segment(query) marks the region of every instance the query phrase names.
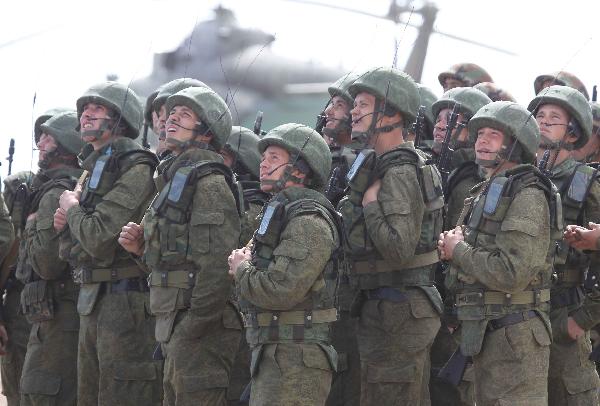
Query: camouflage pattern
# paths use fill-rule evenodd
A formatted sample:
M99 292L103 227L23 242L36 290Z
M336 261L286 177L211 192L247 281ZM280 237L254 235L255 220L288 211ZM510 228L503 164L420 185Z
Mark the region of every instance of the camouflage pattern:
M77 130L79 123L76 112L74 111L69 111L57 114L45 121L40 127L42 132L52 136L57 144L63 147L66 152L73 155L79 154L84 144Z
M456 227L462 211L464 207L464 200L470 196L471 189L476 185L485 180L485 171L472 161L462 165L451 173L448 180L448 184L444 194L446 201L446 215L444 219L444 230L450 230Z
M72 109L68 108L54 108L46 111L37 118L34 124L34 138L36 145L39 141L42 133L41 125L45 123L49 119L53 116L62 113L72 111Z
M434 118L436 118L443 109L453 109L456 104L460 103L460 108L458 112L464 115L466 121L472 118L479 109L493 101L484 93L476 89L469 87L458 87L447 91L436 101L431 106L431 111Z
M339 96L343 98L347 102L349 106L353 106L354 98L349 92L349 88L361 75L354 73L350 72L340 78L335 82L328 87L328 92L331 98L335 96Z
M155 192L152 176L157 160L153 155L128 138L117 137L101 149L82 153L82 168L93 174L96 162L109 152L117 170L110 175L100 177L99 193L92 193L90 186L90 176L84 183L80 203L67 211L67 225L70 232L61 237L61 258L68 259L75 270L76 281L81 282L77 308L80 315L80 326L78 350L78 405L146 404L151 405L160 405L161 391L160 378L162 369L160 363L151 360L155 345L152 333L155 319L149 315L149 297L141 269L129 254L118 243L117 239L122 227L130 221L139 222ZM129 276L118 276L110 282L99 282L81 279L84 275L100 273L107 269L116 270L120 273L128 270Z
M127 124L127 128L123 136L134 139L138 137L142 125L144 112L143 107L136 93L129 88L119 83L108 81L109 82L100 83L93 86L86 90L82 96L76 101L78 118L81 118L85 104L92 103L100 104L114 111L117 116L112 118L118 121L123 121Z
M581 80L573 74L565 71L552 72L554 73L539 75L534 81L534 91L537 96L543 88L542 86L549 86L556 85L567 86L577 90L584 96L586 100L590 100L589 94L585 86Z
M501 88L496 84L492 82L481 82L472 87L484 93L493 101L505 101L516 102L516 100L509 92L502 88Z
M433 130L436 120L436 116L433 115L431 107L439 98L434 94L432 90L425 86L418 84L418 89L420 97L420 105L425 106L426 108L425 113L425 117L426 127L425 132L426 136L425 140L431 140L433 137Z
M33 323L27 346L27 350L21 377L21 405L43 405L51 403L76 406L77 402L77 347L79 319L76 309L78 287L73 282L69 265L58 258L59 238L53 226L53 216L59 205L59 198L64 190L72 189L81 173L81 169L62 167L39 172L34 178L32 187L33 191L30 202L30 211L36 214L35 218L28 219L20 244L17 276L25 285L21 298L21 312ZM75 120L69 120L73 125L76 118L74 113L63 113L71 116ZM49 122L62 115L56 115L45 123Z
M590 272L598 268L598 259L596 255L590 256L571 250L566 259L555 258L557 277L550 292L555 299L550 316L552 325L553 339L551 347L548 387L549 387L549 405L571 405L598 404L598 390L600 382L594 363L588 359L591 348L589 330L600 322L600 297L595 290L571 303L558 303L557 298L572 292L582 292L584 274L591 259ZM600 222L600 184L597 179L593 181L581 211L573 211L567 204L566 189L577 166L577 162L570 158L553 167L548 176L556 184L563 196L563 206L564 224L577 224L586 225L589 221ZM567 318L571 316L586 333L576 341L571 339L567 330ZM567 269L574 269L570 273Z
M451 78L462 82L464 87L472 87L477 84L483 82L493 82L491 76L481 67L473 63L460 63L453 65L446 71L442 72L438 75L438 79L441 85L444 87L444 83L447 78Z
M232 169L243 181L246 174L250 175L256 182L259 178L259 168L261 160L261 155L258 150L258 145L260 138L251 130L247 128L235 125L232 129L231 134L225 142L224 149L234 156L234 165Z
M184 89L191 87L200 87L209 88L206 84L198 80L191 78L179 78L161 85L157 90L155 95L151 102L149 98L146 107L146 116L150 118L150 123L152 122L151 115L152 110L158 112L162 106L170 96ZM151 114L148 116L148 111Z
M4 196L0 193L0 264L3 262L10 249L15 237L14 228L10 216L10 214L4 200Z
M550 104L559 106L566 110L572 120L577 122L581 131L577 132L578 138L573 144L573 148L577 149L585 145L590 138L592 133L593 123L592 109L588 101L583 97L581 93L567 86L554 85L547 88L536 96L529 104L528 109L535 115L540 107L546 104Z

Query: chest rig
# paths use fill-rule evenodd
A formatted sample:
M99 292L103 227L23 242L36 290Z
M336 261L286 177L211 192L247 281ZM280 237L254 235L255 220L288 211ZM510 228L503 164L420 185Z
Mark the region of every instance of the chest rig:
M275 311L260 308L243 299L240 300L240 306L244 314L246 327L251 330L253 344L285 340L302 341L329 341L329 323L337 320L336 298L337 278L336 270L340 247L339 241L340 231L339 216L331 204L321 193L306 188L299 193L291 193L288 188L279 193L264 207L261 224L254 234L254 242L252 260L257 269L267 269L273 260L282 232L291 220L300 216L317 215L326 220L333 234L335 247L331 257L320 275L303 301L286 311Z
M562 205L563 225L575 224L586 227L589 220L585 210L585 206L593 183L597 181L598 169L585 164L579 163L570 171L560 176L553 177L552 181L558 186L562 199ZM584 283L590 263L589 257L585 253L569 247L563 239L558 239L554 259L554 269L555 275L554 288L574 288L579 287ZM584 296L578 293L576 300L568 300L569 304L557 297L553 299L553 306L576 304L574 302L580 303Z
M353 260L353 273L357 277L359 289L371 289L387 286L393 287L416 286L432 286L434 281L434 265L439 261L437 251L437 239L443 227L443 208L444 204L441 177L435 166L427 163L425 154L411 148L401 147L376 157L373 150L363 150L357 157L348 174L349 195L340 202L339 209L342 215L344 230L344 246L347 256ZM382 179L390 168L410 164L416 170L421 196L426 205L421 224L421 231L414 257L401 267L394 261L384 259L372 242L367 230L362 207L362 199L367 188L377 179Z

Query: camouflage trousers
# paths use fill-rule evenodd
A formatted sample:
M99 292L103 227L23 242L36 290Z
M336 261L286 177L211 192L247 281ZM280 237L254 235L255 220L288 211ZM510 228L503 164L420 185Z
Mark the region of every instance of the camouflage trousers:
M250 366L251 352L244 333L241 337L239 345L235 358L230 376L230 380L227 392L228 406L239 406L248 404L248 402L240 402L240 397L248 384L250 383Z
M155 346L154 333L154 318L149 315L148 293L135 291L126 291L115 293L100 293L92 312L88 316L80 315L80 322L78 364L78 406L118 406L161 405L161 379L162 363L152 359Z
M568 315L566 307L555 309L551 312L554 339L550 349L550 361L548 382L549 392L549 406L572 406L599 405L598 392L600 381L594 363L587 358L592 350L589 332L575 341L568 336L566 326Z
M332 368L330 359L320 345L309 343L278 343L259 345L253 349L252 358L252 386L250 400L250 406L321 406L325 405L331 384L332 374Z
M430 350L440 325L439 315L423 292L418 289L410 289L406 293L410 300L401 303L384 300L367 300L362 306L357 332L361 363L361 406L402 405L430 405L429 389L430 359Z
M227 406L227 391L230 373L240 341L241 333L241 324L237 316L232 309L227 309L224 313L222 322L218 322L199 337L193 331L189 331L184 327L194 324L182 319L191 316L187 311L180 311L172 334L168 342L162 344L165 360L163 385L164 389L164 406Z
M333 373L331 388L327 402L327 406L358 406L360 403L360 358L356 334L357 334L358 319L350 317L349 311L340 311L339 320L331 324L332 344L338 353L338 360L337 371Z
M8 335L7 354L0 358L0 373L2 385L2 393L7 397L7 406L18 406L20 403L20 381L27 348L28 337L30 333L31 326L27 321L23 315L19 314L19 310L20 296L23 286L20 282L16 282L8 289L4 299L3 312L5 324Z
M54 300L54 316L52 320L34 323L30 333L26 356L21 379L21 406L37 406L50 405L77 406L77 361L79 318L76 308L76 297L72 297L71 300Z
M536 317L529 320L486 333L481 352L473 357L473 362L475 377L476 406L511 405L546 406L548 401L547 381L550 349L550 337L543 321Z

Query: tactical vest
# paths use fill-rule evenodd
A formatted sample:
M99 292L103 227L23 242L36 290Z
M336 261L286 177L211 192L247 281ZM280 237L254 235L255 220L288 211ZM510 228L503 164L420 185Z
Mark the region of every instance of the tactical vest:
M556 185L561 195L562 202L563 225L579 225L586 228L589 220L584 209L593 183L598 179L598 169L579 162L573 169L561 175L553 176L552 180ZM589 256L578 250L571 248L561 237L557 242L556 252L554 258L554 270L556 279L553 288L571 288L583 286L590 263ZM583 295L578 295L576 302L581 302Z
M318 215L327 221L334 235L334 242L337 247L317 280L304 300L286 311L275 311L258 307L241 298L240 307L244 315L245 325L249 332L248 339L252 345L290 340L297 341L329 342L329 323L337 320L337 312L335 302L337 282L336 261L339 248L339 232L340 228L339 217L332 205L321 193L310 189L302 189L302 194L298 197L298 191L291 192L286 188L274 197L264 209L261 223L254 237L252 263L258 269L266 270L274 259L274 255L280 240L280 235L290 221L296 217L307 215Z
M447 183L444 187L444 194L446 201L454 189L463 179L471 177L475 181L475 185L485 180L480 173L480 169L478 164L473 161L467 161L462 164L453 171L450 174L448 178Z
M461 347L465 355L473 355L479 353L487 322L509 314L525 312L531 310L539 310L543 316L549 311L550 289L551 282L549 272L540 271L523 291L511 294L492 290L479 283L466 283L458 280L456 270L453 266L446 278L446 285L454 294L457 315L462 324L462 338ZM469 208L465 223L464 234L465 242L474 247L481 246L480 238L493 243L511 204L517 193L528 187L534 187L543 191L548 202L550 215L551 240L555 239L562 235L561 199L556 187L532 165L520 165L506 172L505 176L496 176L489 183L485 182L475 187L485 189L477 196L466 201ZM552 247L548 247L548 263L552 254ZM543 319L549 324L546 315Z
M440 173L433 165L428 164L423 153L411 148L401 147L385 153L377 158L372 150L363 150L357 157L348 175L349 195L340 202L339 209L342 215L345 236L344 241L346 255L353 260L353 275L357 278L359 289L374 289L380 287L433 286L435 266L439 261L437 250L437 240L442 230L443 224L442 214L444 203ZM415 168L425 209L421 224L421 230L414 257L400 268L395 261L384 259L372 242L367 230L362 207L362 198L366 189L377 179L382 179L389 169L403 165L410 165Z
M356 157L356 154L348 148L344 147L336 147L331 148L332 156L332 167L328 183L325 189L325 195L334 206L338 204L345 192L348 185L347 184L346 176Z

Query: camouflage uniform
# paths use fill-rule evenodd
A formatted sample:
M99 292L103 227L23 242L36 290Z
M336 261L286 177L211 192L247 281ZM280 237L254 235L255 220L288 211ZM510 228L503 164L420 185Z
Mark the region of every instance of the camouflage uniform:
M27 342L31 327L19 309L20 296L24 285L14 277L16 266L17 257L16 253L4 259L10 262L10 275L4 288L6 292L4 296L1 317L6 328L8 336L8 342L5 355L0 358L0 374L2 382L2 392L7 398L7 402L9 406L19 405L20 393L20 380L27 347ZM10 214L16 238L21 238L27 214L27 199L26 194L22 192L30 188L33 177L33 173L29 171L22 171L5 178L4 198Z
M237 246L240 229L240 219L235 197L232 193L236 186L232 173L214 149L219 150L231 131L231 118L227 106L217 94L205 87L188 87L169 97L166 102L167 112L176 106L184 105L192 109L202 124L208 126L213 136L210 146L193 140L186 141L182 154L176 155L163 173L163 179L166 183L146 216L144 224L144 237L146 244L143 260L150 269L150 309L157 317L155 337L160 342L165 359L164 380L164 405L225 405L229 376L241 334L241 322L233 305L228 302L232 286L227 276L227 255Z
M552 227L554 237L561 233L556 224L556 212L552 218L549 208L555 206L557 192L550 182L533 166L522 164L496 174L489 180L473 188L473 197L465 201L464 241L459 242L454 249L450 268L445 283L454 296L461 337L460 349L463 355L473 357L477 406L505 404L547 405L547 375L550 339L549 308L549 291L551 268L549 254L553 244L550 233ZM512 162L533 162L539 139L539 128L527 111L515 103L495 102L481 108L469 122L469 132L474 138L481 127L499 128L504 134L504 145L518 144L519 156L506 156L502 158ZM481 165L491 165L483 160Z
M80 286L77 309L81 319L78 344L78 405L160 405L161 391L161 364L151 359L155 345L153 337L154 319L149 313L149 301L148 288L141 269L130 255L116 241L123 226L130 221L139 222L156 191L151 177L158 159L129 138L137 138L143 110L135 93L112 81L91 87L77 101L78 117L82 115L84 106L90 102L107 105L127 126L126 134L114 136L108 144L94 151L91 144L85 146L80 156L82 168L91 174L84 183L79 205L71 207L66 213L68 230L61 234L61 259L67 259L74 268L74 279Z
M76 129L79 124L75 111L55 115L40 126L42 130L53 137L58 146L56 150L48 153L46 160L58 160L66 156L70 158L70 166L63 166L53 169L41 169L33 179L28 211L36 214L35 218L28 220L20 243L19 258L16 276L25 286L21 296L21 311L32 325L21 380L21 405L43 405L55 402L64 406L77 404L77 345L79 325L79 317L76 310L78 288L73 282L69 265L58 258L59 238L53 227L53 216L58 207L61 192L73 189L83 170L74 167L77 163L75 156L84 145ZM54 153L57 158L48 158Z
M8 253L8 252L14 240L14 230L12 222L2 194L0 194L0 265Z
M294 186L283 189L274 196L267 207L260 226L255 236L252 260L241 262L235 273L236 288L244 314L247 340L252 350L251 374L252 378L251 405L324 405L330 388L332 371L337 367L337 355L330 343L330 323L337 318L334 306L335 278L333 274L333 255L339 246L338 225L334 208L322 194L311 188ZM312 170L309 187L318 189L323 187L330 169L331 159L327 145L317 132L300 124L285 124L270 131L259 143L261 153L270 145L277 145L290 152L290 162L295 162L298 155Z
M442 224L443 201L440 175L434 166L425 163L426 157L414 148L412 142L406 142L376 157L373 150L363 150L355 161L349 186L349 193L338 205L344 223L346 257L351 260L353 279L360 290L360 295L353 305L352 313L359 316L357 333L361 364L361 404L368 405L394 404L429 404L429 350L440 325L441 299L434 285L434 269L439 260L435 247ZM376 96L372 125L366 133L367 139L374 136L380 108L384 103L401 114L406 129L414 121L419 103L419 95L416 85L408 75L394 69L377 68L362 75L349 89L352 96L364 91ZM382 180L377 200L362 207L363 194L375 179Z
M589 267L595 273L600 265L597 256L591 257L580 251L569 247L564 241L559 241L554 257L554 270L556 275L552 286L550 319L552 323L553 341L551 347L548 387L550 405L585 405L598 404L598 392L600 381L593 362L588 359L591 349L589 330L600 322L600 296L597 291L586 296L583 284ZM557 187L561 194L562 203L563 225L573 224L587 226L589 221L600 222L600 185L597 174L597 169L579 163L571 158L567 159L550 169L547 175ZM592 114L590 106L580 92L564 86L551 86L541 93L529 103L529 108L535 115L538 107L547 104L558 105L565 109L570 116L571 121L577 121L582 131L572 147L578 148L585 144L591 135L592 121ZM570 338L567 328L568 317L572 317L586 333L576 341Z

